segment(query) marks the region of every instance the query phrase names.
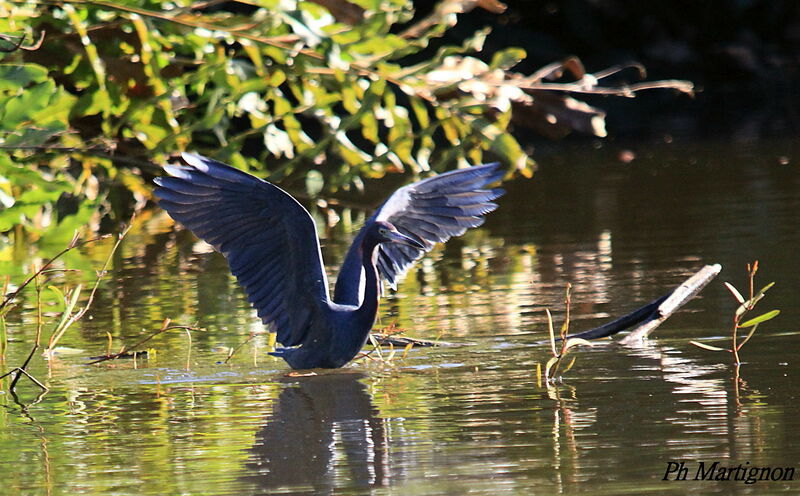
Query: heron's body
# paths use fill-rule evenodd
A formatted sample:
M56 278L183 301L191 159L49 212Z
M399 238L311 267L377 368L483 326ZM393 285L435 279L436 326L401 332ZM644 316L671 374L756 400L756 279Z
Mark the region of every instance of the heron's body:
M223 254L262 321L277 333L277 339L284 347L275 351L296 369L341 367L354 358L364 345L376 317L382 281L393 287L411 264L433 246L482 223L484 215L497 207L492 201L504 193L499 189L483 189L502 176L496 164L483 165L435 176L401 188L377 209L354 239L340 270L333 299L330 295L314 224L308 212L291 196L276 186L221 163L197 155L183 154L189 167L164 167L172 177L158 178L155 193L166 211Z

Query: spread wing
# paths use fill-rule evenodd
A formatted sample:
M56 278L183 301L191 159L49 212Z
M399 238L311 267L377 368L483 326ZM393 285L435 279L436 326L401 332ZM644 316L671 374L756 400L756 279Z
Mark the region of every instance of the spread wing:
M497 162L453 171L419 181L399 189L374 213L371 219L391 222L400 232L419 240L429 252L436 242L445 242L452 237L461 235L469 228L480 226L484 221L484 215L496 209L497 205L491 201L505 193L501 188L483 189L488 185L501 179L504 174ZM398 280L408 269L413 262L425 253L421 250L393 243L380 245L378 265L382 278L394 289Z
M376 221L388 221L402 233L415 239L425 246L424 250L394 243L380 244L377 264L381 278L392 288L413 263L438 242L445 242L452 237L461 235L469 228L477 227L484 222L484 216L498 207L492 201L505 193L501 188L487 188L488 185L501 179L504 174L497 162L448 172L413 183L399 189L386 200L367 221L355 239L343 263L340 274L350 273L349 269L357 270L358 256L355 249L367 227ZM341 303L357 303L359 299L359 287L351 280L338 279L334 301Z
M321 317L321 308L329 299L327 282L314 223L307 211L291 196L276 186L224 164L198 155L183 153L183 158L190 166L186 167L164 166L171 177L157 178L155 192L161 207L200 238L212 245L225 256L232 272L244 288L249 300L264 323L277 333L277 340L285 346L294 346L302 342L313 320Z

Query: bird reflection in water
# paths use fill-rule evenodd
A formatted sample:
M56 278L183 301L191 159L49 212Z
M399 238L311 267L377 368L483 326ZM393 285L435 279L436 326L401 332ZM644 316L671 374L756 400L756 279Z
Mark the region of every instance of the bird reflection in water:
M331 373L318 376L285 378L296 382L285 387L278 397L269 420L257 434L246 469L249 474L245 479L263 489L265 494L277 491L283 494L330 494L343 487L370 488L388 485L389 479L388 451L383 420L379 417L366 386L360 382L363 374L345 373ZM336 470L339 464L345 464L344 470Z

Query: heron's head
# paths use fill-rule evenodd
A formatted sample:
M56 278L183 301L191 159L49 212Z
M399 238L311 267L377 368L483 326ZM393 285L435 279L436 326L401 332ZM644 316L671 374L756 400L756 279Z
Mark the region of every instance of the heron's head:
M378 244L379 243L397 243L418 249L423 250L426 248L420 242L410 237L399 232L391 223L383 221L376 221L374 225L373 234Z

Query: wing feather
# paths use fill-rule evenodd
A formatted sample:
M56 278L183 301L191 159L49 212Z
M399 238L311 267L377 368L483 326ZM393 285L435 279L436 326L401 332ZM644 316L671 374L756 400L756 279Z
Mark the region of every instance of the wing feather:
M505 193L503 189L487 187L502 178L504 173L496 162L453 171L419 181L399 189L386 200L366 222L360 233L356 237L344 261L340 274L351 273L358 270L359 259L356 248L367 227L377 221L386 221L391 223L402 233L415 239L425 246L424 250L396 244L380 244L377 264L381 279L394 289L397 282L413 263L438 242L445 242L452 237L461 235L469 228L477 227L483 223L484 216L498 207L493 201ZM338 303L357 304L360 297L358 284L351 280L338 279L334 299Z
M171 176L156 179L155 195L160 199L159 204L174 218L222 253L261 320L277 333L277 340L285 346L294 346L302 343L314 318L321 318L322 306L329 301L327 282L313 220L305 209L293 198L278 187L224 164L198 155L182 154L189 166L164 166L165 171Z

